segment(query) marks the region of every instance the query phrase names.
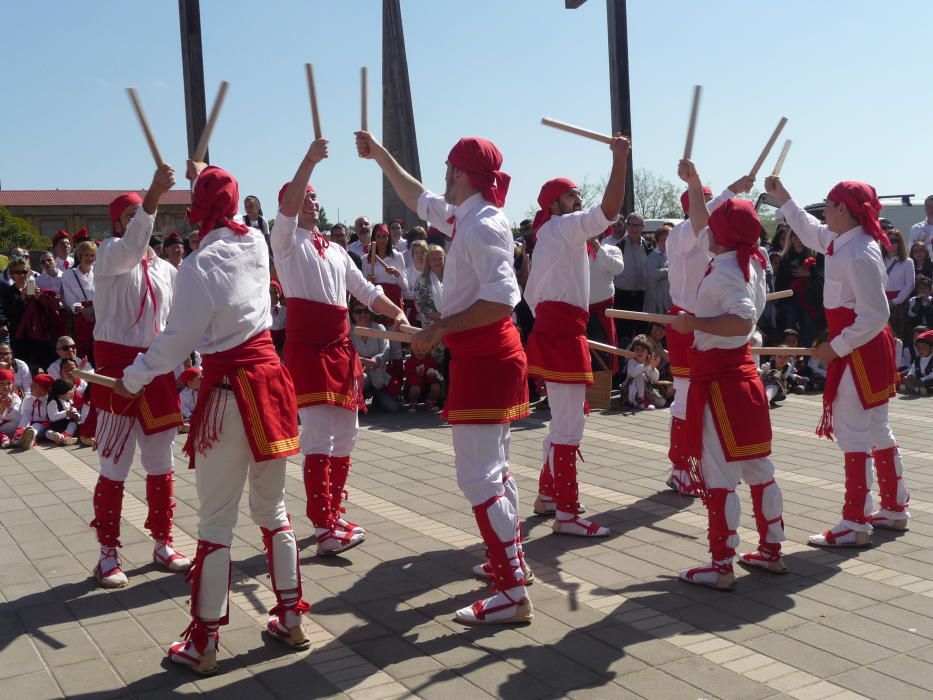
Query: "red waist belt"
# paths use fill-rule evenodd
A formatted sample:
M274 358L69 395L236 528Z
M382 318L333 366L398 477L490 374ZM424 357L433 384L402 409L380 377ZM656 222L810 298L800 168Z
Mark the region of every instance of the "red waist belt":
M702 459L704 410L709 404L725 458L730 462L761 458L770 455L772 434L768 400L747 344L736 349L713 349L705 351L693 350L686 422L686 453L688 458L698 461Z
M332 405L355 411L363 405L361 393L363 372L358 356L349 335L349 325L347 308L290 296L286 301L289 311L286 321L284 360L293 379L299 408L316 405Z
M849 366L863 408L868 409L883 405L895 394L899 378L895 357L895 340L888 325L871 340L854 350L847 356L835 359L828 365L823 398L823 414L816 434L833 439L832 408L845 369ZM854 309L838 307L825 310L831 340L838 336L843 330L854 323L856 316Z
M138 420L145 434L149 435L180 426L183 422L174 372L169 372L155 378L145 386L141 395L132 399L123 398L114 393L110 388L99 385L94 389L94 404L99 409L119 416L134 417ZM116 378L122 378L124 369L133 363L139 353L145 353L147 348L139 348L103 341L94 341L94 356L97 363L96 374ZM101 445L102 453L106 446Z
M674 377L691 378L691 362L693 354L694 334L677 332L668 324L665 335L667 342L671 373ZM674 305L667 311L668 315L676 316L682 311L690 315L694 315L678 306Z
M448 398L445 405L444 416L451 424L494 424L514 421L526 417L529 413L527 378L527 360L517 331L509 318L474 329L444 336L444 342L452 354L449 366L450 384Z
M288 370L280 363L268 331L264 331L234 348L225 351L203 355L201 387L191 421L190 431L184 450L190 459L188 468L194 468L196 453L205 454L222 435L223 408L217 402L226 400L223 391L210 391L224 380L229 383L237 403L254 460L258 462L273 460L296 454L299 450L299 444L294 387Z
M589 315L588 311L564 302L546 301L538 304L535 311L535 323L527 344L528 374L554 383L593 385L593 376L590 355L587 343L586 328Z

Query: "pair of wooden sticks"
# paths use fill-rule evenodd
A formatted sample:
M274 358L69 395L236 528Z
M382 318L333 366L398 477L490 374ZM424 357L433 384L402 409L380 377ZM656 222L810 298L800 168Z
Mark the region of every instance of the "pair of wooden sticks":
M310 101L314 134L316 140L322 138L322 133L312 64L309 63L305 65ZM368 131L368 67L361 67L360 72L361 102L361 131Z
M610 136L545 117L541 119L541 123L547 126L580 136L608 144L612 142L612 137ZM702 88L698 84L694 89L693 97L684 152L684 160L691 157L695 134ZM749 173L752 178L756 177L765 160L770 152L787 122L787 117L781 117L765 146ZM789 151L792 142L789 138L784 143L778 159L772 172L774 176L779 175Z

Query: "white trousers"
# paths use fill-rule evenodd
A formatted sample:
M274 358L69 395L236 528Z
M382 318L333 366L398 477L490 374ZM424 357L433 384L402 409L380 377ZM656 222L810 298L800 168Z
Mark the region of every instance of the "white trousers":
M675 376L673 379L673 384L675 391L673 402L670 406L670 410L671 416L682 420L686 419L687 404L690 381L688 378Z
M330 405L315 405L298 409L301 425L300 448L303 455L322 454L335 457L349 456L357 440L359 428L357 412Z
M869 409L863 409L849 366L847 367L841 379L836 398L833 403L833 423L836 442L844 453L852 452L871 453L873 448L883 449L895 446L895 438L888 421L888 403Z
M503 483L503 476L508 470L510 442L510 424L456 424L452 426L452 440L455 453L455 464L457 483L464 495L472 506L479 505L496 496L507 495Z
M584 408L587 387L583 384L570 384L546 382L546 387L551 416L551 420L548 426L548 434L545 440L545 453L549 450L549 444L560 444L579 445L583 437L585 417Z
M172 471L174 464L173 445L177 432L176 428L161 431L147 436L137 420L131 429L124 448L119 459L100 457L100 471L102 476L115 481L126 481L137 445L140 449L140 460L147 474L162 475ZM98 410L97 435L107 434L112 421L121 421L125 419L106 411Z

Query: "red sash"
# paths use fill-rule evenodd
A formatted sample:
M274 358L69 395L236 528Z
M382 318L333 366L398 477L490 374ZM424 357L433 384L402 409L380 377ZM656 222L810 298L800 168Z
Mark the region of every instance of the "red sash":
M693 466L699 465L702 459L703 441L704 409L709 404L724 455L729 462L761 458L770 455L772 434L768 400L763 386L759 378L757 366L750 353L749 344L733 349L713 349L705 351L693 350L685 429L685 454Z
M527 361L517 330L508 317L497 322L446 336L443 341L451 353L449 392L444 411L444 418L452 424L495 424L519 420L529 415L529 404L527 380Z
M270 332L265 331L231 349L202 356L202 379L197 401L190 423L190 431L183 450L189 458L189 468L195 468L196 453L205 454L222 436L223 407L218 405L220 401L226 401L225 390L210 390L225 381L229 383L238 406L254 460L260 462L282 458L299 453L299 444L294 387L288 370L281 364L272 344Z
M382 287L384 295L390 299L397 307L402 308L403 302L401 288L398 284L383 282L378 285Z
M691 375L691 362L693 354L694 334L677 332L668 324L665 334L672 376L690 379ZM667 311L668 315L677 316L681 311L693 315L680 307L674 305Z
M94 404L100 410L106 411L118 416L137 418L146 436L183 425L183 421L174 372L169 372L155 378L145 386L141 395L132 399L126 399L115 394L111 389L99 385L94 388ZM139 353L145 353L146 348L137 348L104 341L94 341L94 354L97 365L96 374L116 378L121 378L125 369L133 363ZM104 452L106 446L102 444L100 448Z
M332 405L354 411L364 406L361 393L363 371L349 334L348 310L343 307L291 296L287 300L288 315L286 321L286 329L284 359L294 381L298 408L316 405Z
M868 409L883 405L895 394L899 377L895 357L895 339L888 325L871 340L854 350L847 356L835 359L828 365L823 398L823 413L817 431L818 436L833 439L833 405L845 368L849 366L863 409ZM854 323L856 316L854 309L838 307L825 310L830 340L834 339L847 327Z
M566 384L584 384L589 386L594 383L590 355L587 343L586 328L589 316L588 311L564 302L545 301L538 304L535 311L535 323L527 343L528 375L542 377L545 381Z
M885 294L887 298L889 301L893 301L899 294L899 290L896 290L892 291L886 291Z
M604 314L606 310L613 307L614 297L610 297L600 302L590 304L588 309L591 318L597 318L607 339L605 342L614 346L618 346L618 342L615 321ZM612 354L610 367L613 374L618 373L618 356Z

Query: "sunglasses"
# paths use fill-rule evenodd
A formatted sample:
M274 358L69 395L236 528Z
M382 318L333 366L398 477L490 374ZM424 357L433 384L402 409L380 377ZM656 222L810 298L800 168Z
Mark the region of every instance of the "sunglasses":
M24 276L28 273L25 271L12 271L11 274L17 276Z
M58 347L59 350L76 350L78 345L72 344L68 345L63 345Z

